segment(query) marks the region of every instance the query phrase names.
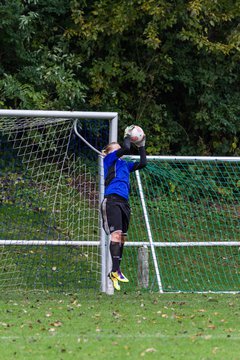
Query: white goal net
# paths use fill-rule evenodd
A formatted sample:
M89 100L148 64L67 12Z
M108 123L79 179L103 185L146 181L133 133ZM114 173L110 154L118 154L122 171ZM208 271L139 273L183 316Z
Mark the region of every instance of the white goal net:
M2 111L0 119L1 150L2 154L0 183L1 187L0 202L0 287L15 288L61 288L65 290L76 290L84 288L104 288L102 271L106 265L102 263L102 251L106 248L104 243L101 249L101 224L99 220L100 185L99 170L101 166L96 153L76 135L75 126L94 148L100 150L111 140L116 140L117 134L117 113L62 112L26 111Z

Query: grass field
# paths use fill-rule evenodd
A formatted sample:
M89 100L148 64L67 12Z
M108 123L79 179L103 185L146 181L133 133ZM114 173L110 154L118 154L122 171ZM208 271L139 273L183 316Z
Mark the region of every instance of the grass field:
M226 359L235 360L239 359L240 327L239 323L240 309L240 295L212 294L156 294L136 292L127 293L123 291L112 296L89 292L80 298L78 294L22 293L16 293L2 294L0 302L1 311L0 330L0 349L1 359L95 359L178 359L210 359Z

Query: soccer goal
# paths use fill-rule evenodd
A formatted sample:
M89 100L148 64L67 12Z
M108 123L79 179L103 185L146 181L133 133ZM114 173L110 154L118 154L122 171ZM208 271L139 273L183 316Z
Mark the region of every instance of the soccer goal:
M100 289L105 293L107 284L108 244L101 225L99 207L103 194L103 169L100 151L108 142L117 140L118 113L96 112L27 111L23 110L0 110L0 116L1 164L0 173L0 289L62 289L66 291L79 291L83 289Z
M110 266L108 240L102 228L99 208L104 189L103 160L100 151L109 141L117 141L118 113L0 110L0 289L39 289L84 292L88 289L100 290L109 294L113 291L107 277ZM124 251L122 266L130 282L123 287L128 291L143 289L160 292L240 292L240 207L239 203L240 183L240 157L190 157L148 156L148 164L146 168L131 175L131 192L130 199L132 212L128 238ZM128 159L138 160L136 156Z

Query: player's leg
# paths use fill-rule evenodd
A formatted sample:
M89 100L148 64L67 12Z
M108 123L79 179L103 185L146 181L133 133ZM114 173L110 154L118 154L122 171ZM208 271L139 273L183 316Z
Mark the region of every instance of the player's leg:
M110 252L112 260L112 269L110 273L108 275L111 280L112 280L114 288L117 290L120 290L120 286L118 283L118 277L119 265L120 253L121 233L121 231L116 231L112 233L111 232L110 239L111 237L110 244Z
M123 257L123 253L124 245L127 239L127 233L123 233L122 231L121 237L120 252L119 266L121 265L122 257Z
M120 255L120 259L119 264L120 266L122 259L123 255L124 245L127 239L127 233L129 225L130 219L130 212L131 214L130 208L128 203L125 203L121 205L122 213L122 231L123 229L121 236ZM124 275L121 271L119 265L119 278L122 279L118 281L127 282L129 281Z
M120 251L122 232L121 227L122 229L122 216L121 209L118 204L110 199L107 198L103 201L101 209L103 221L103 226L105 231L110 237L110 252L112 260L112 269L108 276L112 280L114 288L117 290L120 290L120 287L118 283L118 275L120 255Z
M126 276L122 273L120 266L123 254L124 244L127 238L127 234L126 233L122 233L121 236L120 253L119 267L118 274L118 280L122 282L129 282L129 281Z
M112 259L112 272L117 272L119 269L120 264L121 248L121 243L122 231L120 230L118 230L111 233L110 238L111 238L110 245L110 251Z
M112 265L112 270L110 274L110 277L113 281L113 278L116 279L121 282L128 282L128 280L122 273L120 269L120 261L122 254L123 246L122 242L124 237L121 231L115 231L115 232L111 234L110 252L111 252L113 267Z

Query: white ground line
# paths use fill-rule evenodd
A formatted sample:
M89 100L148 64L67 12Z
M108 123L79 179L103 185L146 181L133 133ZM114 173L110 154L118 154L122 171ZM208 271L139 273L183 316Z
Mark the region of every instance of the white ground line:
M121 340L132 339L130 340L139 339L188 339L193 340L191 339L216 340L222 340L224 339L238 341L240 340L240 335L236 335L225 333L227 334L220 334L216 335L207 333L208 334L199 334L195 333L191 334L176 334L168 335L159 333L153 334L138 334L134 335L126 334L121 335L115 334L105 334L101 332L94 334L81 334L81 332L77 334L58 334L58 329L54 333L38 334L34 334L30 336L0 336L0 340L18 340L16 339L26 340L35 338L40 340L44 338L53 338L57 337L60 338L64 338L68 337L75 338L80 342L85 340L85 341L97 339L97 340L102 339Z

